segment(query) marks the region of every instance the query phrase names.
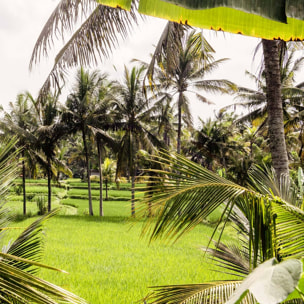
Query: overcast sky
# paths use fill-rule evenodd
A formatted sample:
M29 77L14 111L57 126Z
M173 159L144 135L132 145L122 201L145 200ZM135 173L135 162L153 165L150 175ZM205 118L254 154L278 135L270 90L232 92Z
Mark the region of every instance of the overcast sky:
M5 108L9 102L16 99L17 94L27 90L36 96L53 64L54 57L51 56L35 67L33 71L29 72L28 65L35 42L44 24L59 1L55 0L14 0L0 0L0 61L1 71L0 75L1 91L1 103ZM253 86L245 75L246 69L254 73L256 68L252 67L252 59L254 50L259 41L258 39L237 35L216 33L204 29L204 34L217 53L217 58L230 58L229 62L224 63L210 78L225 78L244 86ZM131 66L129 62L132 58L148 61L149 56L158 40L166 21L155 18L149 18L147 22L138 29L136 29L131 37L121 45L120 49L114 52L111 58L97 67L118 77L118 73L114 73L113 64L120 72L124 64ZM207 96L215 102L217 106L205 106L193 100L193 115L196 120L199 115L204 119L212 114L213 110L233 101L231 97L213 96Z

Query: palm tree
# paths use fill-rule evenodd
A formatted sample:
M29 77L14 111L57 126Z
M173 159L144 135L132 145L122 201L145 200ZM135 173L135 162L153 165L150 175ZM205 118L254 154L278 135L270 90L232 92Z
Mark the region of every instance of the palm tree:
M164 51L158 63L162 68L158 70L157 79L170 92L172 96L177 95L176 108L177 106L177 153L181 152L182 119L188 127L192 127L192 117L189 106L190 102L187 93L194 93L197 99L202 102L210 104L211 102L201 94L199 90L215 93L215 92L226 93L232 92L235 88L234 84L227 80L211 80L203 79L206 75L214 70L227 59L214 60L213 55L214 51L201 34L192 31L182 38L179 47L174 51L176 52L174 61L171 57L173 54Z
M106 158L105 159L103 165L102 171L103 181L105 183L106 199L107 201L108 199L108 189L109 183L113 182L114 181L115 169L115 163L112 159ZM102 183L102 181L99 182Z
M144 67L136 68L134 66L130 72L125 66L124 82L114 86L115 96L115 105L114 110L116 113L115 124L116 128L124 131L120 143L120 148L117 161L117 177L128 170L131 177L132 184L131 201L131 215L135 216L135 181L136 169L135 160L137 151L141 148L145 148L152 152L155 146L161 147L161 144L156 137L150 132L149 127L150 115L152 111L143 89L143 78L145 70Z
M233 127L233 122L235 117L227 115L223 115L221 113L214 118L216 119L207 119L206 122L202 121L201 120L202 126L199 131L196 131L190 150L188 153L192 156L192 160L200 163L206 167L212 170L219 169L220 167L227 168L228 166L229 157L232 151L241 148L236 142L232 140L232 137L236 135L235 132L236 131Z
M268 126L268 130L270 142L270 147L272 158L272 163L278 176L284 175L289 176L288 162L288 158L285 140L284 129L283 111L281 93L281 80L279 58L279 52L278 41L264 40L262 40L265 66L266 82L267 111L270 122Z
M106 101L101 91L102 86L106 79L107 75L105 74L101 75L98 71L88 72L81 67L77 74L74 90L68 97L66 103L66 109L64 115L64 120L72 133L79 131L81 132L86 163L86 174L88 185L89 207L89 214L93 216L93 211L91 191L91 183L90 178L91 174L90 163L90 159L88 145L88 137L90 134L90 127L99 128L102 123L106 121L108 114L106 108Z
M57 212L53 212L35 221L18 236L14 241L9 244L0 252L1 258L0 264L1 274L1 288L0 295L2 303L54 303L54 304L63 302L68 303L86 304L84 300L69 292L36 276L37 270L41 267L59 271L57 269L44 265L40 263L43 250L42 231L44 222ZM14 137L7 141L1 141L0 146L0 190L1 202L0 215L1 219L0 230L1 235L10 228L9 227L11 217L4 204L9 193L9 190L18 174L18 155L22 151L14 148L18 141Z
M219 303L225 303L234 290L241 282L241 276L250 272L265 260L275 258L280 261L292 258L301 259L304 255L303 246L304 214L302 210L296 206L299 202L295 190L287 179L278 179L274 171L255 168L250 173L252 187L246 188L225 179L177 154L163 153L155 159L157 163L162 163L167 170L156 170L155 174L161 174L160 184L153 186L149 192L152 197L147 196L144 206L146 209L146 203L150 203L154 213L158 216L156 221L149 222L144 231L148 231L151 240L158 238L168 238L176 240L192 229L219 206L224 205L223 214L214 232L218 229L221 222L225 224L229 218L234 220L245 237L241 243L243 247L239 250L225 249L220 243L213 252L217 262L221 259L223 270L233 274L238 274L238 278L219 282L209 282L200 284L176 286L162 286L155 288L149 303L201 303L212 298ZM255 303L250 296L247 300L251 303Z
M29 141L28 143L29 138L27 138L26 133L29 129L33 128L34 121L32 121L33 116L31 112L30 101L29 103L28 94L19 94L16 99L14 103L10 102L9 105L10 109L7 113L1 106L1 110L4 115L4 119L0 122L0 126L2 130L6 136L18 136L18 147L25 147L21 150L22 164L22 178L23 200L23 214L26 215L26 187L25 183L26 177L26 169L25 160L26 154L29 158L31 149Z
M176 136L175 127L174 110L171 104L172 100L171 96L168 95L170 94L166 94L154 103L155 112L151 118L152 121L155 121L155 126L153 126L153 132L158 134L158 136L163 138L164 145L169 149L171 147L171 143L175 140Z
M302 66L304 58L302 57L296 60L294 59L296 50L292 44L286 45L281 42L279 48L281 53L280 57L280 94L281 106L279 107L282 112L284 124L289 128L294 122L294 109L299 109L304 96L302 84L294 85L296 74ZM272 116L272 108L271 104L268 100L267 93L268 87L266 75L266 60L264 60L263 70L260 73L262 77L257 77L247 72L252 79L257 83L258 89L257 91L244 88L239 88L239 92L237 98L246 103L239 103L235 104L250 107L251 111L239 121L252 120L258 118L262 118L263 120L262 127L266 125L268 126L268 134L271 153L280 153L280 157L283 157L286 153L281 151L280 149L285 146L280 144L280 148L278 151L277 143L273 145L274 139L269 135L274 132L278 132L279 128L272 124L277 121ZM281 174L278 166L281 161L279 157L272 165L277 168L279 174ZM285 51L286 56L283 55ZM287 165L284 160L285 165L283 167ZM276 156L273 156L276 160Z
M252 34L270 39L274 39L281 35L286 39L294 38L299 39L298 27L293 25L281 28L279 23L275 23L271 20L263 21L263 26L253 26L261 23L255 19L257 11L268 18L286 23L286 10L293 17L295 16L301 18L301 10L299 5L285 7L284 2L275 9L264 2L262 7L245 3L230 6L237 9L237 14L233 9L227 13L219 12L216 4L208 4L195 1L188 1L181 0L173 2L182 8L163 2L157 9L155 5L152 11L150 6L145 4L141 7L141 11L151 14L165 16L180 23L202 25L209 28L215 26L221 28L221 21L223 17L223 25L228 31L235 32L243 32L248 35ZM116 42L116 36L113 30L116 24L122 25L123 31L118 32L126 33L126 27L131 24L130 20L123 20L118 17L110 18L104 6L99 5L95 11L101 10L102 14L96 13L97 19L93 21L93 13L79 31L75 33L68 43L58 55L53 69L43 87L41 93L48 91L52 82L57 83L62 70L67 66L73 66L76 62L89 63L96 60L95 52L108 54L103 45L106 41L111 50L112 42ZM278 42L264 39L263 44L266 72L268 109L270 116L275 118L274 127L270 127L271 146L274 162L274 166L278 175L288 173L288 161L283 130L283 122L280 95ZM91 8L92 0L83 1L67 0L62 0L48 21L38 40L30 63L36 62L42 53L47 53L48 46L53 43L52 38L60 26L62 31L66 28L71 28L76 21L81 6L85 11ZM139 1L131 1L130 5L132 14ZM175 49L179 44L179 40L169 45L169 49ZM274 142L280 142L282 147L279 152L274 147ZM205 10L208 6L215 9L212 14ZM194 7L203 9L195 12L187 10ZM249 11L255 13L244 16L242 10ZM112 1L110 5L121 5ZM108 4L107 0L98 2ZM100 30L105 25L106 31ZM248 23L242 21L251 19ZM171 0L165 0L164 2L171 2ZM278 34L276 30L282 30ZM116 11L121 13L120 8Z
M51 180L53 175L55 176L60 171L70 176L70 171L65 164L56 158L56 153L58 149L59 140L66 134L66 129L64 124L58 121L57 96L48 96L44 104L37 102L29 92L24 95L19 95L15 105L11 104L11 110L9 113L5 112L4 120L0 124L1 128L5 131L7 135L14 134L19 137L18 145L24 147L22 152L23 190L23 211L26 215L25 169L25 155L30 163L38 163L46 170L48 178L48 210L51 211Z
M62 121L60 117L57 103L58 99L58 95L48 95L43 105L32 99L35 106L38 124L34 133L36 142L35 144L38 151L40 150L44 153L45 158L37 154L37 159L46 170L48 181L48 211L51 212L51 200L52 196L51 187L51 183L53 176L57 176L59 171L63 171L67 175L71 176L71 172L67 166L56 157L56 153L59 148L59 141L68 133L68 129L64 121ZM56 163L56 166L52 165Z

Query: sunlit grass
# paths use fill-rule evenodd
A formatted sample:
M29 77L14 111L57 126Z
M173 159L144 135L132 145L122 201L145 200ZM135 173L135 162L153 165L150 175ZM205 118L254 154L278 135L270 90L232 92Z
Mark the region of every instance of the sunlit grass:
M89 303L135 303L149 292L148 286L170 284L195 283L224 278L222 274L210 272L210 264L204 261L201 246L207 244L209 235L211 235L212 228L201 225L174 245L167 244L157 241L149 245L147 239L140 239L141 223L132 224L123 217L108 217L102 218L84 216L80 217L66 216L58 216L47 223L46 232L46 254L43 262L68 271L69 275L44 270L40 273L42 277L74 292L87 299Z
M130 211L130 190L109 190L109 197L124 197L126 201L112 200L103 202L105 216L101 218L97 216L99 212L99 200L93 200L94 217L88 216L88 200L71 198L71 193L77 193L85 195L87 189L75 189L71 187L67 194L67 198L59 200L61 192L54 192L54 206L63 205L61 213L47 222L46 227L45 255L43 263L68 271L69 275L42 269L40 273L41 277L65 288L83 297L91 304L126 303L135 303L149 293L149 286L168 284L195 283L224 278L223 274L210 271L210 263L204 261L201 247L207 244L213 228L204 225L200 225L183 238L174 244L168 244L158 241L149 244L148 237L140 238L143 221L130 220ZM13 196L20 197L20 201L16 200L7 203L17 212L22 213L22 196ZM29 202L27 206L29 211L35 214L35 202ZM35 219L31 218L16 224L24 227ZM234 232L223 237L227 239L234 237ZM38 186L39 189L45 186ZM17 233L14 229L13 234Z

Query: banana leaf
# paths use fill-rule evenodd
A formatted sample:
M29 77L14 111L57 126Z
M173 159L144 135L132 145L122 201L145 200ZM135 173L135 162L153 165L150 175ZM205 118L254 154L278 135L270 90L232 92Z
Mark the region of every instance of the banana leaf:
M223 31L267 39L281 39L286 41L293 40L304 40L304 9L303 2L298 0L283 0L276 1L272 0L266 1L259 0L251 1L229 0L204 1L200 0L140 0L138 10L140 13L161 18L196 27ZM129 10L131 5L130 0L96 0L100 4L123 8Z

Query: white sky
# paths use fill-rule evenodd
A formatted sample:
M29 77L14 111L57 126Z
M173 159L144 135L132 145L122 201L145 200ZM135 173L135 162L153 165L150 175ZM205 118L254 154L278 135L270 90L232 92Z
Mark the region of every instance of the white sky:
M0 65L1 69L0 78L1 87L0 102L4 107L11 101L16 99L17 94L27 90L36 96L53 64L54 56L44 60L30 73L28 67L31 54L36 40L44 24L59 1L55 0L14 0L0 0ZM252 65L252 59L254 50L259 41L258 39L238 35L215 33L204 29L204 34L217 53L217 58L230 58L229 62L224 63L210 78L216 79L225 78L243 86L253 86L245 76L246 69L254 73L256 72ZM134 58L149 61L149 56L158 40L166 21L150 17L144 25L134 31L133 35L113 54L112 58L98 67L101 70L117 76L114 72L113 65L121 72L124 64L130 67L129 61ZM233 101L232 97L214 96L208 96L217 106L206 106L193 100L193 116L197 122L197 115L204 119L210 116L217 109Z

